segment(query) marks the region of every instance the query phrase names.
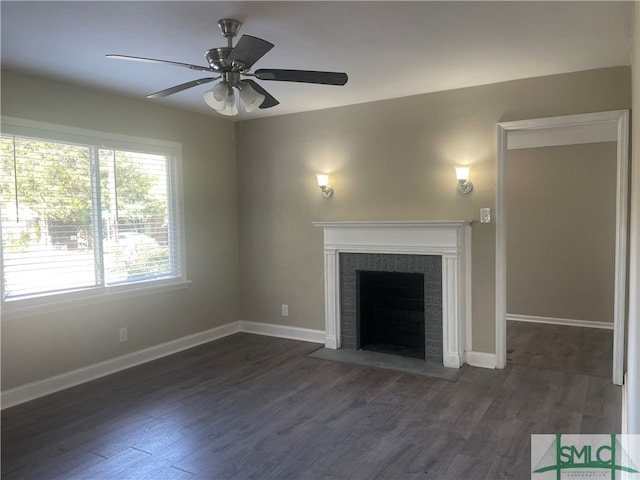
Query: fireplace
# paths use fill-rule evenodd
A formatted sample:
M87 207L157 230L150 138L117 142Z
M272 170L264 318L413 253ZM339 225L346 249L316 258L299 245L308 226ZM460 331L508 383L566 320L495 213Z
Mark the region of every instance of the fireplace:
M425 319L424 296L424 275L419 273L357 271L357 348L402 356L425 359Z
M341 349L368 349L406 356L431 360L439 363L443 363L442 296L442 260L440 256L363 253L344 253L339 254L340 326Z
M358 279L362 280L362 272L390 272L423 275L424 358L437 361L447 367L460 368L465 362L465 351L470 350L471 340L471 295L470 264L471 230L469 222L460 221L416 222L317 222L324 230L325 298L325 347L333 349L343 348L352 349L363 348L361 332L357 323L363 313L358 311ZM404 325L399 329L410 328Z

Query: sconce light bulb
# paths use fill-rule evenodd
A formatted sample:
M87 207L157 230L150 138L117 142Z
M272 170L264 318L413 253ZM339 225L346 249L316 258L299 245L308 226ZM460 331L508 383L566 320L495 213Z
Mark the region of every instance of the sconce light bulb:
M319 187L327 186L329 182L329 175L325 174L316 174Z
M473 184L468 180L470 167L463 166L461 167L455 167L456 171L456 175L458 183L457 188L458 192L462 194L466 194L470 193L473 189Z
M333 196L334 190L329 184L329 175L325 174L316 174L317 178L318 184L322 192L323 198L329 198Z
M469 177L469 173L470 167L455 167L457 180L461 181L459 180L467 181Z

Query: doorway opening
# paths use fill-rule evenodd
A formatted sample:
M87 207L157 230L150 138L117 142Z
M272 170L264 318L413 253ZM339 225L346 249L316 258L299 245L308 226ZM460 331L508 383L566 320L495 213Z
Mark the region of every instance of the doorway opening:
M508 239L510 231L507 226L511 213L507 203L509 169L510 165L508 158L512 151L542 147L560 147L589 144L595 148L598 143L615 142L615 172L613 172L615 193L613 212L609 216L614 218L612 274L613 284L612 300L613 310L613 340L612 377L615 384L622 384L623 370L626 281L627 200L628 178L628 111L616 111L500 123L498 126L498 140L496 230L496 368L505 368L507 361L507 321L509 317L507 307L507 278L510 267L507 256L509 246ZM544 313L540 315L531 315L527 318L512 318L512 320L539 321L546 319L564 320L561 314ZM553 299L543 297L532 300L539 305L553 305ZM578 236L573 240L576 250L582 246L582 237ZM582 173L574 172L571 181L578 182ZM592 230L600 228L596 221L590 225ZM547 296L553 295L555 290L551 288ZM570 323L564 322L565 326L576 327ZM603 324L608 323L604 320L594 322ZM587 193L601 186L591 187ZM543 232L538 238L545 239ZM537 185L531 182L532 189Z

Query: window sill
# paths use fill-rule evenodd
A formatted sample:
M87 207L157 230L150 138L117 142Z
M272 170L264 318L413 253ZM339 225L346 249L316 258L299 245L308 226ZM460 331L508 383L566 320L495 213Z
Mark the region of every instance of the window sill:
M190 285L192 281L174 279L170 281L133 284L129 285L87 289L68 293L20 300L6 301L2 303L2 321L34 316L70 309L126 299L146 295L153 295L171 291L185 289Z

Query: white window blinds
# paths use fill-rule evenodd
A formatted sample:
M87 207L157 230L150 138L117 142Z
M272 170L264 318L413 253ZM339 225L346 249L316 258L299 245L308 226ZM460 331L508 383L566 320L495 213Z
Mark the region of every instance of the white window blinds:
M157 153L164 148L149 144L146 152L144 146L123 142L127 148L117 148L118 140L83 137L81 142L64 141L6 132L5 124L0 139L0 205L2 220L2 284L3 300L8 301L67 292L180 278L184 278L183 259L181 254L177 158L174 152ZM47 132L46 136L64 136L59 134Z

